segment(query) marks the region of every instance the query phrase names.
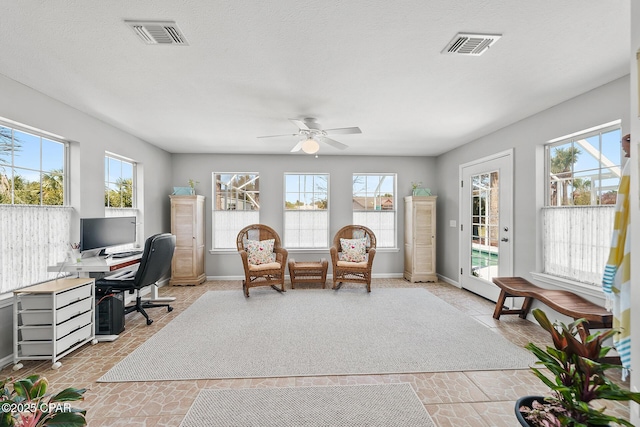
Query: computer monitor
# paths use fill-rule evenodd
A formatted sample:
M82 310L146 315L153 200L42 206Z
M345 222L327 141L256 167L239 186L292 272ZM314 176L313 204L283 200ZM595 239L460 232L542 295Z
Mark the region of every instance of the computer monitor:
M105 255L105 249L110 247L136 243L136 217L130 217L85 218L80 218L80 251L86 256Z

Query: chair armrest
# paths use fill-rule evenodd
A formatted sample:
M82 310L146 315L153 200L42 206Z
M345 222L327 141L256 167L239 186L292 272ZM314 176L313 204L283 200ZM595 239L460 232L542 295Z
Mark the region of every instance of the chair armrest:
M371 267L376 253L376 248L370 248L368 252L368 266Z
M275 247L274 252L276 255L276 262L280 262L281 266L285 266L288 255L288 251L284 248L280 247L281 248L276 248Z
M243 263L243 265L248 266L248 255L246 251L247 250L239 250L238 252L241 257L241 259Z
M337 265L338 258L338 248L335 246L331 246L330 248L330 252L332 263L333 266Z

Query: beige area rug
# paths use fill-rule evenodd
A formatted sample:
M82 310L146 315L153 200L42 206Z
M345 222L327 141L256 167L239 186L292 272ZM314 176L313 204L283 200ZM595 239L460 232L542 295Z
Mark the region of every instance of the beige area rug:
M245 298L241 291L210 291L203 295L188 308L100 378L101 382L337 375L433 372L483 370L526 369L536 361L532 355L422 288L402 289L376 289L368 294L364 288L337 290L291 290L281 294L265 287L253 290L250 298Z
M182 422L180 427L197 427L206 426L217 427L242 426L269 427L330 426L433 427L434 423L410 385L406 383L401 384L307 387L256 389L236 389L228 390L209 389L201 391Z

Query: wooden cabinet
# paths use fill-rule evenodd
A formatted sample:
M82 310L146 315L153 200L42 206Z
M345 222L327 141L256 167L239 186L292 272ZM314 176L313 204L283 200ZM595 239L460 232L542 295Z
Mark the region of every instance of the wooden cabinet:
M404 254L404 278L411 282L437 282L436 267L436 196L406 196L405 201L405 212L404 235L405 239Z
M14 291L14 370L22 368L21 360L32 360L52 359L52 370L61 367L59 359L90 341L95 345L94 302L94 279L86 278L76 278L74 279L59 279L24 288Z
M197 285L202 283L206 280L205 271L205 207L204 202L206 197L199 195L189 195L183 196L171 195L171 233L176 236L176 246L172 262L170 285Z

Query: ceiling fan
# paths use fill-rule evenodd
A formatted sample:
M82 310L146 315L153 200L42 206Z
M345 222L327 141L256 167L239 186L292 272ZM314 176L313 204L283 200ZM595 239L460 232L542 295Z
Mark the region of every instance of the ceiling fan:
M330 129L322 129L320 124L313 118L305 118L303 119L288 119L298 127L298 133L279 135L261 136L257 138L263 138L286 137L290 136L297 137L302 137L298 143L292 148L291 152L296 152L301 150L309 154L315 154L320 148L318 142L323 142L335 148L343 150L349 146L330 138L326 135L351 134L357 134L362 133L359 127L336 128Z

